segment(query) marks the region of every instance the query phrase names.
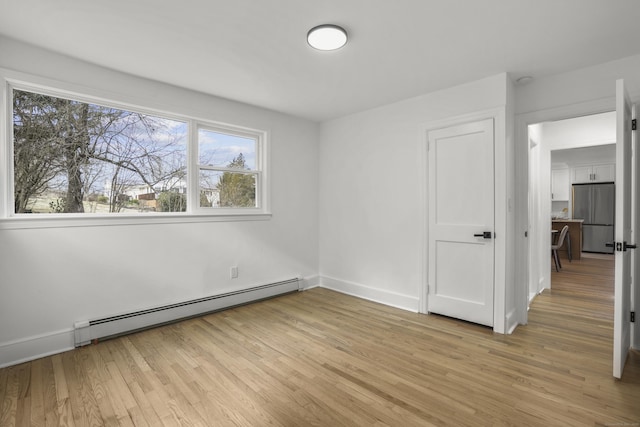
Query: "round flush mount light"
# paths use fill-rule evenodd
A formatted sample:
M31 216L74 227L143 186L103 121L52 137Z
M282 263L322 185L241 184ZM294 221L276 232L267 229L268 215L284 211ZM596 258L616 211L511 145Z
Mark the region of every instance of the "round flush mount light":
M346 44L347 40L347 33L342 27L330 24L323 24L310 29L307 35L307 40L310 46L316 49L326 51L335 50L340 48Z

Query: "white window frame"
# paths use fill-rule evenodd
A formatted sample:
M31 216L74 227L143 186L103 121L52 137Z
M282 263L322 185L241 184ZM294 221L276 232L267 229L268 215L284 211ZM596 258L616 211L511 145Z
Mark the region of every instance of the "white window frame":
M269 155L269 132L171 112L153 107L153 102L128 101L121 97L105 96L98 91L15 72L0 68L1 85L0 90L0 101L3 107L0 119L0 180L3 184L0 188L0 229L43 228L171 223L269 220L271 216L269 203L270 193L268 167ZM187 160L187 212L144 213L130 214L65 213L31 214L15 214L14 209L13 121L13 89L27 91L101 105L178 121L186 122L188 127ZM251 172L257 174L256 195L256 208L247 208L199 207L199 198L198 129L202 129L254 139L256 143L256 154L255 169Z
M266 131L260 131L228 125L217 124L209 122L197 121L190 130L195 134L195 143L188 145L197 151L188 157L195 162L190 169L194 170L195 186L190 181L189 190L193 189L194 194L191 196L197 198L191 200L199 200L200 194L200 189L199 174L200 170L206 170L237 173L244 173L257 176L256 187L256 208L248 208L200 207L198 201L194 205L195 210L203 214L209 212L216 212L241 215L252 212L259 213L264 210L268 212L268 197L266 197L268 192L266 168L267 170L266 153L268 134ZM199 158L197 150L199 146L198 141L198 130L203 130L245 138L256 140L255 168L250 171L245 171L217 166L208 166L199 164Z

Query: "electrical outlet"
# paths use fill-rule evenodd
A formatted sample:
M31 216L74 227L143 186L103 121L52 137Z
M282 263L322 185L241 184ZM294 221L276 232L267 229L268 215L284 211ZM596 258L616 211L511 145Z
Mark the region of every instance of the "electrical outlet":
M233 279L238 278L238 267L236 266L232 266L230 270L230 277Z

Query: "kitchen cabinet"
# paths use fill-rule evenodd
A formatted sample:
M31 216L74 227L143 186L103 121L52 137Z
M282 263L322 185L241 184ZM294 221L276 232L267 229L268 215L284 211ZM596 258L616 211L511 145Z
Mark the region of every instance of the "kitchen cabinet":
M551 171L551 197L552 201L569 201L569 169L557 169Z
M572 169L572 183L583 183L606 182L613 182L615 179L615 164L598 164L596 165L588 165L576 167Z

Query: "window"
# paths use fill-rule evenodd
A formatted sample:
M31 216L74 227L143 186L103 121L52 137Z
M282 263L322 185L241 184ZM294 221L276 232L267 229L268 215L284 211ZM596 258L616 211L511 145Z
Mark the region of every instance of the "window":
M186 211L187 135L187 126L185 122L26 91L13 90L13 165L14 213L132 213L144 211L177 212Z
M192 215L234 215L266 213L265 132L146 111L136 108L121 108L112 103L40 89L35 90L27 85L16 84L9 89L12 106L11 143L7 178L12 185L7 196L8 217L32 218L38 216L61 217L83 217L85 213L97 216L160 214L177 216Z
M258 202L256 191L258 186L260 172L256 170L256 139L252 137L228 134L205 128L200 128L198 134L198 157L200 200L200 207L220 207L237 208L258 207Z

